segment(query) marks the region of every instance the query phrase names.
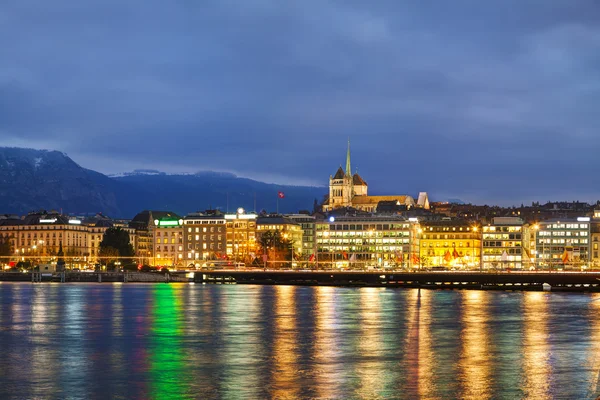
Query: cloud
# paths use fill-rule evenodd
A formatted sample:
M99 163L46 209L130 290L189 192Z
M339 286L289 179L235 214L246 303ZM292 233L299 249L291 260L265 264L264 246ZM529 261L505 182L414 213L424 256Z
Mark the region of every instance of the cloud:
M191 1L74 1L10 0L0 4L0 142L33 147L51 147L67 152L84 166L113 174L119 168L163 166L170 171L188 171L205 168L289 182L326 182L344 158L346 138L351 137L354 161L373 191L381 193L429 191L432 198L452 197L470 201L518 203L539 197L597 199L595 170L599 169L597 131L600 121L596 108L600 98L600 9L595 1L548 0L379 2L314 0L283 2L264 0L195 2Z

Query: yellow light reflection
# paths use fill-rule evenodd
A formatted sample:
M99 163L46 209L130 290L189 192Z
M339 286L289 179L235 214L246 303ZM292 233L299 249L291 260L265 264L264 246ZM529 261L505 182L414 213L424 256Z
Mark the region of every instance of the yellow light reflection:
M526 292L524 295L524 305L523 309L524 317L523 370L525 377L525 384L523 389L527 398L546 399L551 397L550 388L550 381L551 367L549 362L550 352L550 347L548 343L548 332L547 319L549 318L548 311L547 295L542 292Z
M590 384L588 398L597 398L600 394L599 392L600 388L599 384L600 376L600 318L597 317L600 313L600 294L595 293L590 301L589 314L589 319L592 325L591 330L591 348L589 353L588 362L590 374L588 381Z
M336 363L339 356L337 338L335 331L336 319L336 288L330 287L315 287L316 295L316 304L317 310L315 319L316 331L315 335L314 352L315 362L319 372L315 375L317 394L317 398L329 399L330 398L339 398L338 385L341 379L339 372L342 369L336 368Z
M491 398L493 394L491 390L491 380L493 368L490 347L490 333L488 325L489 319L489 304L490 294L483 291L463 291L462 332L462 341L463 345L459 365L461 373L462 398L485 399Z
M275 286L275 314L276 312L274 339L274 355L275 373L272 377L273 385L273 394L274 398L297 398L298 381L298 356L296 334L296 309L295 298L296 286Z
M436 384L436 380L434 376L434 369L435 361L432 347L433 343L431 335L431 291L418 289L410 291L407 301L408 302L407 319L407 334L406 359L403 363L408 366L407 375L407 382L412 383L406 386L408 398L435 398Z
M360 382L360 387L357 391L357 395L361 398L368 398L382 392L384 388L384 375L381 371L385 369L381 361L384 357L381 313L380 292L386 289L380 288L360 288L360 317L359 354L367 360L361 363L357 372Z

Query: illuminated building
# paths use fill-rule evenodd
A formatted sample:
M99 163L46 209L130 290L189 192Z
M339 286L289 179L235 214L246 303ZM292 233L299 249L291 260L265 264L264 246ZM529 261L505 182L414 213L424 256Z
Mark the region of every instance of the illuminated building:
M528 269L535 264L536 253L531 239L532 231L529 226L520 217L495 217L489 225L483 227L483 263L482 265L484 269Z
M201 266L201 261L221 259L226 253L226 224L225 215L215 210L210 210L204 213L196 213L190 214L184 218L183 222L184 236L184 256L187 265Z
M168 211L158 211L144 210L136 215L128 225L136 230L136 255L141 259L143 264L147 262L153 266L165 266L169 267L183 264L183 219L175 213Z
M429 267L442 266L450 268L467 269L475 269L480 267L481 255L481 239L479 227L470 223L469 221L458 219L449 219L440 221L423 222L419 231L420 237L420 264L424 267Z
M303 239L303 231L302 226L293 219L286 216L275 215L277 216L259 216L256 221L257 229L256 233L257 237L257 242L259 242L261 237L264 233L270 231L272 232L279 231L283 239L290 240L294 253L301 255L303 249L302 245Z
M226 253L228 257L236 263L241 262L246 263L251 262L256 255L256 221L257 215L253 213L246 213L243 208L239 208L235 214L225 214L226 226Z
M303 260L307 260L316 252L315 231L315 225L316 217L314 216L303 214L286 214L285 217L289 218L300 225L302 230L301 251L301 257Z
M418 201L408 195L400 195L368 196L368 184L357 172L352 176L350 157L350 143L348 142L345 170L340 166L334 175L329 178L329 192L327 200L323 205L323 210L327 212L337 208L350 207L369 212L377 212L378 203L383 201L387 202L394 201L399 205L407 206L407 208L418 207L429 209L429 202L427 192L419 192Z
M15 259L21 261L30 261L42 263L50 263L55 261L61 242L63 249L64 257L69 268L82 267L97 263L99 246L105 231L111 226L120 226L130 234L130 240L134 245L135 241L134 230L126 227L121 223L104 216L98 216L84 220L54 212L35 212L29 214L21 219L17 217L0 219L0 235L8 239Z
M590 217L579 217L568 219L558 219L540 222L537 237L537 244L536 248L540 267L549 268L559 268L574 269L587 268L590 260L590 251L591 221Z
M591 222L591 238L590 261L590 266L596 269L600 268L600 252L599 248L600 238L600 210L595 208Z
M319 268L406 268L416 267L418 263L419 246L418 231L419 226L418 221L406 219L400 216L370 216L354 216L332 217L326 220L316 222L316 241L317 249L316 260Z

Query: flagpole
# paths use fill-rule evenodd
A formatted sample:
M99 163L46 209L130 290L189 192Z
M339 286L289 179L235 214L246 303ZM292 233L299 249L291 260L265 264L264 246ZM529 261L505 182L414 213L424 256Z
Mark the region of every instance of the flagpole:
M276 213L279 214L278 208L279 198L279 194L277 195L276 206Z

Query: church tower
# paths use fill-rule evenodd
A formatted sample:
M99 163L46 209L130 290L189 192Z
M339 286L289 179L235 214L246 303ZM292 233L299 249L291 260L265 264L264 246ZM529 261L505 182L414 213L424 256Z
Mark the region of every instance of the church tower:
M346 171L343 170L342 166L339 167L334 176L330 176L329 185L329 201L326 210L331 210L335 208L352 206L352 199L354 195L353 184L353 179L351 171L350 148L350 142L348 139L348 145L346 161Z

